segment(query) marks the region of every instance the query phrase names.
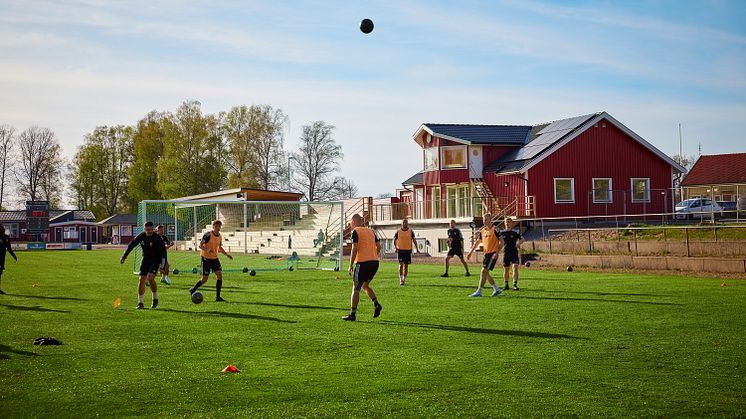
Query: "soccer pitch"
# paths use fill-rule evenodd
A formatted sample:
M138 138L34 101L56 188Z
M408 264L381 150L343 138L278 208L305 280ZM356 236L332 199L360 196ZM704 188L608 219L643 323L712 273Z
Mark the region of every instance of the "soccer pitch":
M222 293L227 303L214 303L214 276L202 289L206 302L192 305L187 289L198 279L194 274L171 275L173 286L159 285L160 307L136 311L136 281L131 264L119 265L120 251L19 252L19 264L7 259L0 298L0 400L2 417L179 416L343 417L632 416L740 416L745 413L746 283L740 280L595 273L522 270L521 291L507 291L498 297L467 298L476 286L477 275L465 279L459 266L451 267L451 278L440 278L441 266L412 264L406 287L399 287L395 263L383 263L373 285L384 308L380 318L372 319L373 306L363 294L356 323L341 321L349 306L350 280L346 273L325 271L261 272L255 277L240 273L226 274ZM32 346L34 338L52 335L65 343L61 346ZM237 366L242 373L224 375L221 371L228 363ZM116 310L112 303L120 296L123 304Z

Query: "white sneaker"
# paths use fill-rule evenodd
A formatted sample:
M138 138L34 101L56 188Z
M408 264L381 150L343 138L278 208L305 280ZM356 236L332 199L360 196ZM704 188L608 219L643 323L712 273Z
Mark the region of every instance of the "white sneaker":
M469 297L482 297L482 293L479 291L477 291L469 295Z
M499 288L495 288L492 294L491 295L492 297L497 296L502 292Z

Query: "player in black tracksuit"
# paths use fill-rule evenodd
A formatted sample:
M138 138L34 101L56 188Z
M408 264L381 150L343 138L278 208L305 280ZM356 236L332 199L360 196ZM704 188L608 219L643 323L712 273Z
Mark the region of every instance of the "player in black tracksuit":
M508 291L509 287L510 272L512 266L513 280L513 290L519 291L518 283L520 258L519 248L523 242L523 238L519 231L514 230L514 220L509 217L505 219L505 229L499 232L499 238L503 243L504 255L503 259L504 275L504 289Z
M445 273L440 277L448 277L449 264L450 260L453 256L457 256L459 258L465 269L465 276L470 276L468 265L464 258L463 247L463 236L460 229L456 228L456 224L455 220L450 220L450 228L447 232L448 236L448 240L449 250L445 259Z
M121 258L119 262L123 264L128 255L137 245L141 246L143 255L139 271L138 302L137 309L144 309L144 296L146 285L146 281L149 281L153 299L151 308L156 308L158 304L157 284L154 280L155 274L165 266L166 258L166 249L161 236L156 233L153 223L149 221L145 223L144 232L140 233L128 246Z
M0 281L5 268L5 264L6 252L10 254L13 258L13 259L17 261L17 257L13 251L11 245L11 241L9 236L5 234L5 227L0 223ZM0 295L5 293L0 288Z

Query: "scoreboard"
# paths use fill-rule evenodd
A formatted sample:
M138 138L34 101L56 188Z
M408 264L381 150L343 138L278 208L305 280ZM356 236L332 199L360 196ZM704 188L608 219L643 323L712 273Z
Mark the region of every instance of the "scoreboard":
M27 232L30 234L48 232L49 226L49 201L26 201Z

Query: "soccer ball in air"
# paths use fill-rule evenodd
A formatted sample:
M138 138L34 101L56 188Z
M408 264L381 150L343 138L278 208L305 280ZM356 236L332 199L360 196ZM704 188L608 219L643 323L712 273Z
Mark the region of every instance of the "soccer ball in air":
M203 295L199 292L194 292L191 296L192 302L195 304L200 304L204 299Z
M363 33L368 34L372 32L374 28L373 20L366 18L361 21L360 25L360 29Z

